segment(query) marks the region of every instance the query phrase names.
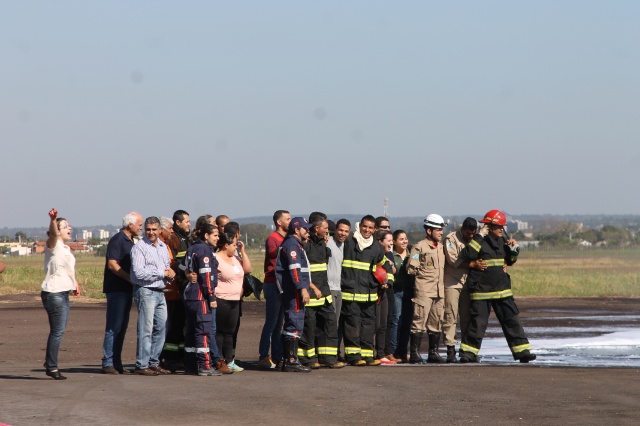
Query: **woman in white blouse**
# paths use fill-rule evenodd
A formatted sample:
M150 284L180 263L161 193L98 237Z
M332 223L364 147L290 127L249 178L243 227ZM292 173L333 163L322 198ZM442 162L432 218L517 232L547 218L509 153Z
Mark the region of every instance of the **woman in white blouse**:
M49 211L50 223L45 251L44 266L46 275L42 285L41 297L43 305L48 315L50 330L47 343L45 367L47 375L57 380L63 380L67 378L60 373L58 367L58 353L60 345L67 323L69 308L69 292L77 296L80 289L76 282L75 269L75 258L65 242L72 240L72 228L64 218L58 218L56 208Z

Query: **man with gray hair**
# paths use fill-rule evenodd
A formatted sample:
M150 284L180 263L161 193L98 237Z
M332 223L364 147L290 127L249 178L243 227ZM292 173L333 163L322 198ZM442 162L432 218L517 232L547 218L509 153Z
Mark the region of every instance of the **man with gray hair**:
M106 295L107 304L105 333L103 345L102 374L123 374L127 373L123 366L121 355L124 340L129 320L129 316L132 304L132 294L133 288L130 277L131 259L130 254L134 244L134 237L138 236L142 227L142 216L135 212L130 212L122 219L122 229L111 238L107 246L106 259L104 271L103 291Z
M160 367L160 355L164 344L167 316L167 307L163 291L167 281L173 280L177 274L170 268L170 258L166 244L159 239L160 221L156 216L145 219L145 237L132 248L131 255L132 266L131 280L134 285L133 295L138 309L138 332L135 375L154 376L160 374L169 374L171 372Z

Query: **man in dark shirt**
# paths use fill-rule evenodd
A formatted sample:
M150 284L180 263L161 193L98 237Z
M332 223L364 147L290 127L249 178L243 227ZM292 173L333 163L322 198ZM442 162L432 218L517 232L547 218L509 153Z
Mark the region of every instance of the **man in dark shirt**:
M263 291L265 299L265 320L262 331L259 346L259 352L260 356L258 364L258 368L265 369L274 369L278 363L282 362L283 357L280 337L283 321L283 314L281 307L280 295L276 283L275 269L278 251L286 236L291 217L290 212L283 210L279 210L274 213L273 219L275 231L266 238L265 247L265 255L264 270L265 274ZM269 355L271 349L271 358Z
M103 345L102 374L125 374L126 371L123 366L121 356L122 348L129 320L129 316L132 304L132 286L130 278L131 260L130 253L134 243L133 238L139 235L143 222L141 215L135 212L131 212L123 217L123 228L110 239L107 248L103 286L103 291L106 295L107 303L105 335Z

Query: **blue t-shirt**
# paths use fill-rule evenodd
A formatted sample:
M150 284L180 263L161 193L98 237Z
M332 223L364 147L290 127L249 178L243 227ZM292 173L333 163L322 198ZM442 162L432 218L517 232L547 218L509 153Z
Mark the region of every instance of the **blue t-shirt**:
M108 244L107 248L104 275L103 288L103 293L127 292L132 294L133 286L128 281L119 277L108 268L109 259L116 260L122 269L128 273L131 271L131 249L135 246L133 242L124 232L120 231L111 238Z

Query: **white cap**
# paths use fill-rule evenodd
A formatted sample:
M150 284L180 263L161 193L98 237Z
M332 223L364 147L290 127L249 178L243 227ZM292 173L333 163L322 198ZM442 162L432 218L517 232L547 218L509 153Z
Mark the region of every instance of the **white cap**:
M424 222L424 226L425 226L438 229L442 229L447 226L446 225L444 220L440 215L436 214L430 214L425 218Z

